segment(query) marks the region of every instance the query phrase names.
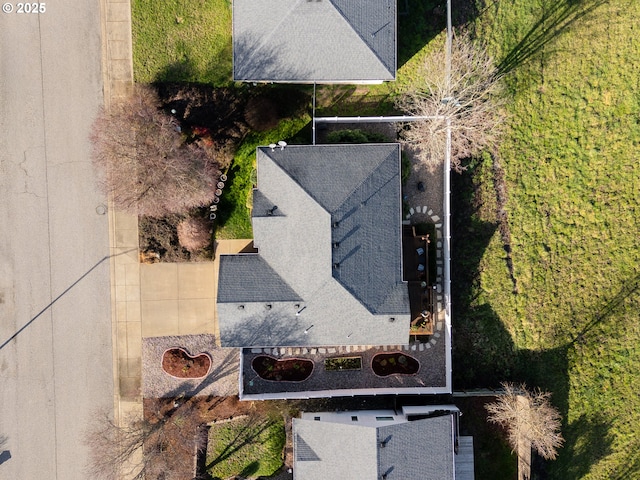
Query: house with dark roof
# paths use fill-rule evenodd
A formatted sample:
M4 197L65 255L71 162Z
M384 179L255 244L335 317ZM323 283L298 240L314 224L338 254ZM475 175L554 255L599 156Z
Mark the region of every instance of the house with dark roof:
M396 0L371 0L363 1L341 0L233 0L233 78L237 81L257 81L303 83L379 83L396 79Z
M257 149L257 187L254 191L252 215L255 253L220 255L217 310L221 344L228 347L355 345L407 344L410 330L410 308L407 284L403 279L402 264L400 150L399 144L340 145L261 147Z
M435 406L430 407L411 407L400 414L394 411L305 412L300 419L293 419L294 480L322 480L336 478L355 480L473 480L473 437L461 437L457 435L458 409L454 406Z

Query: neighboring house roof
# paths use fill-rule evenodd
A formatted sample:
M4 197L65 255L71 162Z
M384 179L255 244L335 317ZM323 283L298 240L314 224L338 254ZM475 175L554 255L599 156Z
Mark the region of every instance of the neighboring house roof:
M384 475L387 480L445 480L454 479L454 419L452 414L426 419L377 427L297 419L293 419L294 461L294 479L315 480L323 480L331 478L343 478L353 480L379 480Z
M341 0L233 0L233 44L234 80L244 81L307 82L345 82L349 83L394 80L396 69L396 0L371 0L363 1Z
M409 303L407 286L402 277L400 150L397 144L364 145L289 146L284 149L259 148L257 154L258 189L254 191L253 225L255 246L259 254L225 255L220 256L218 314L222 344L228 346L345 345L354 344L376 345L405 343L409 332Z

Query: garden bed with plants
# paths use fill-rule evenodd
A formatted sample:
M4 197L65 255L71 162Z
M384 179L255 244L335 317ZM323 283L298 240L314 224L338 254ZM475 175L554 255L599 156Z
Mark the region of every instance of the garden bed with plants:
M257 373L260 378L270 381L277 381L300 382L309 378L312 373L314 366L313 361L306 359L297 358L277 359L273 357L262 355L253 359L251 365L253 370Z
M410 375L418 373L420 366L419 361L408 355L398 352L391 353L383 353L375 355L372 360L372 369L376 375L383 377L395 374Z
M329 358L325 359L324 363L326 371L345 371L362 370L362 359L361 355L356 357L341 357Z

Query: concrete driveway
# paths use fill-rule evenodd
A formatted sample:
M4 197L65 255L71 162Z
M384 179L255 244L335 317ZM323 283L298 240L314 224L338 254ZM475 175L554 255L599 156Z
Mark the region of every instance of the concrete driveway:
M87 450L82 439L96 409L113 409L112 334L110 304L108 224L101 207L107 201L95 191L95 175L89 160L88 130L103 98L101 64L102 57L100 3L72 0L46 4L46 13L17 14L15 1L13 13L0 13L0 435L6 436L4 461L0 465L0 479L51 479L70 480L90 478L84 471Z

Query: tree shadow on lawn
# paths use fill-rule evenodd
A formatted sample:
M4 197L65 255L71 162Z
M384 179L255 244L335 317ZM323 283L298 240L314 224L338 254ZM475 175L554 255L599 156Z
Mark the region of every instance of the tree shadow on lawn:
M545 350L518 350L500 318L489 304L476 304L474 295L478 293L479 265L497 224L479 220L477 216L476 195L472 179L473 169L452 177L452 274L454 315L453 320L453 377L454 390L497 388L503 381L524 382L529 387L553 392L552 401L563 417L563 434L566 441L556 462L548 462L538 459L534 463L536 478L579 478L587 473L594 464L611 453L613 440L608 420L601 416L583 416L567 424L569 405L569 358L575 356L577 344L588 344L598 332L597 326L613 317L616 312L624 308L625 300L640 291L640 274L620 283L622 287L602 304L594 306L592 315L574 337L559 337L559 346ZM626 478L640 471L640 456L630 452L633 458L615 478ZM501 475L490 464L478 466L480 471L488 471L487 478L497 478Z
M447 19L446 0L397 0L397 18L398 68L406 64L409 60L442 31L446 29ZM480 14L479 6L477 0L452 0L451 5L452 24L454 28L468 24Z
M609 0L548 0L542 4L543 11L539 19L533 24L522 38L509 52L498 66L498 72L505 75L533 58L549 44L568 30L574 24L607 2Z
M260 436L263 433L276 423L275 419L256 415L252 415L247 419L243 419L244 425L237 430L233 439L226 444L222 451L218 453L216 457L206 464L206 469L208 470L227 459L241 450L242 448L255 442ZM258 470L256 468L253 473ZM247 468L245 466L244 472Z
M219 87L232 85L232 46L230 41L219 51L213 55L205 67L199 67L193 59L192 50L186 43L181 43L179 51L180 59L167 64L154 76L155 83L183 83L204 82L209 85Z
M559 457L554 463L535 457L532 469L532 478L580 478L589 472L591 466L611 453L613 440L609 432L609 424L604 418L583 416L567 424L569 391L568 358L574 345L568 343L557 348L541 351L516 349L509 334L504 328L500 319L489 305L485 305L479 310L456 308L456 320L464 326L454 332L454 389L499 388L499 383L504 381L523 382L529 387L552 392L552 402L559 410L563 419L562 433L566 443L559 451ZM492 449L476 458L477 470L483 474L477 478L501 478L504 473L500 471L501 463L495 461L502 456L498 452L504 448L500 443L493 444L485 442L483 448ZM472 324L481 322L486 326L480 332ZM475 426L485 436L488 426Z

